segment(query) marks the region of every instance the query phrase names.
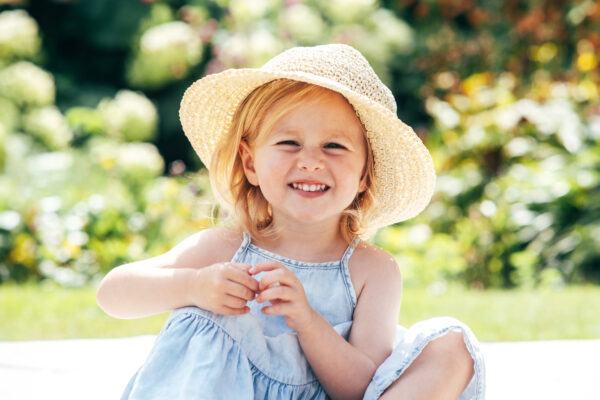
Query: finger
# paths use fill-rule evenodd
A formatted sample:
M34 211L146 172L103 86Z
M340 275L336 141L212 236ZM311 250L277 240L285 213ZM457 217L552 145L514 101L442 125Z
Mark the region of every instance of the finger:
M223 301L223 305L227 307L234 308L242 308L246 307L247 300L234 296L230 295L226 295L224 300Z
M261 312L268 315L287 315L287 312L289 308L290 303L286 302L279 302L279 303L266 306L262 308Z
M247 263L243 263L227 262L229 263L225 263L229 266L231 266L246 272L252 267L252 265Z
M231 281L239 284L249 289L250 290L255 292L259 290L259 285L258 281L246 272L240 269L232 268L227 275L227 278Z
M293 291L289 287L285 286L276 286L271 288L263 290L257 297L257 302L261 303L264 302L269 301L272 303L276 300L288 301L292 300L293 296Z
M279 269L265 273L262 277L259 284L259 290L264 290L277 282L281 285L296 286L297 279L295 275L290 271L284 268L283 269Z
M229 281L227 284L227 294L233 295L233 296L247 300L253 300L256 296L256 292L240 284L235 282Z
M220 313L222 314L229 315L238 315L248 313L250 310L250 308L246 306L247 307L239 308L233 308L225 306L223 306L223 308Z
M282 264L276 261L270 260L266 261L264 261L256 264L252 267L250 268L248 272L253 275L257 274L264 271L270 271L281 268L285 268Z

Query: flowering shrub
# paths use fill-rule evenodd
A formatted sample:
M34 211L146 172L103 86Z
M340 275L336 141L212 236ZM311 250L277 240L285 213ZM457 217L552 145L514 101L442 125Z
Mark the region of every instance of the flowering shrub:
M25 61L20 61L6 67L0 71L0 96L12 101L16 105L20 107L43 106L53 104L55 99L55 87L52 75L32 63Z
M114 99L105 99L100 102L98 109L103 119L107 134L116 138L126 141L148 141L154 138L156 133L158 118L157 110L150 100L142 94L126 90L121 90L116 95Z
M202 41L194 28L188 24L180 21L172 21L155 26L145 31L140 38L139 49L135 54L127 69L127 79L132 86L142 88L157 88L187 76L191 69L200 63L202 55Z
M85 152L71 150L49 153L27 154L30 137L23 135L12 135L9 144L14 151L8 154L7 173L0 176L0 280L51 279L63 285L82 285L99 278L114 266L131 260L149 257L164 252L190 233L211 226L212 206L209 201L209 184L205 173L183 177L156 177L158 168L147 170L157 163L162 173L162 161L153 147L148 148L147 160L126 159L123 165L118 158L113 165L102 158L89 158ZM129 146L152 146L146 143L132 143L113 147L119 152L133 151L137 158L140 153ZM130 179L136 179L138 191L133 192Z
M429 137L438 174L435 198L415 224L407 228L392 227L381 233L379 239L384 246L395 249L401 264L406 266L406 280L427 283L460 277L477 286L531 286L541 284L557 285L598 279L600 255L600 198L596 189L600 186L600 172L598 168L600 131L597 88L585 79L569 82L553 81L545 73L537 74L521 99L513 95L515 78L507 74L497 79L482 79L472 76L463 82L462 91L447 96L447 101L434 97L427 99L427 108L435 123Z
M30 59L37 55L40 49L41 41L39 35L37 22L32 18L24 10L14 10L0 13L0 60L4 61L15 59Z
M289 46L336 42L351 44L360 50L397 97L399 117L411 125L432 151L438 177L434 200L417 219L380 230L374 240L396 256L407 284L429 284L433 291L443 290L446 281L457 279L475 287L558 285L574 282L600 282L600 197L600 176L599 39L596 27L600 17L600 8L593 2L496 2L411 0L403 2L286 0L192 0L180 2L122 2L108 13L96 12L117 3L98 2L97 9L84 2L42 2L31 8L35 19L22 10L0 12L0 280L51 279L70 286L91 281L118 264L164 252L183 236L212 224L213 209L206 173L188 174L186 168L202 167L181 131L176 112L184 90L198 77L233 67L257 67Z

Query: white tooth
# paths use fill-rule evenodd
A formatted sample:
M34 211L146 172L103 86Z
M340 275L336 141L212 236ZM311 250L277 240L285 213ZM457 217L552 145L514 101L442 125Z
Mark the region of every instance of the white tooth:
M292 183L293 188L298 189L298 184L294 183Z
M325 189L325 185L320 185L319 188L320 191L324 191Z
M316 191L317 187L316 185L311 185L310 187L310 191Z
M309 185L305 184L303 185L302 186L302 190L305 191L309 191Z

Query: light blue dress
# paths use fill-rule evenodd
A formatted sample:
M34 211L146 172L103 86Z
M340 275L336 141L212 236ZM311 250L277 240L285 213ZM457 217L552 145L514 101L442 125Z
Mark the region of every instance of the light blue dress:
M260 304L253 300L249 305L251 311L245 315L231 316L216 314L194 307L186 307L174 311L159 335L146 361L130 381L121 399L278 399L328 399L327 395L314 374L301 349L295 331L289 329L283 316L263 315L260 309L269 303ZM285 258L260 248L251 243L249 235L244 234L243 242L231 261L253 265L266 260L278 261L295 273L303 285L310 305L326 319L341 336L348 340L357 299L348 270L348 262L357 243L358 238L348 247L342 259L338 261L319 263L302 262ZM460 399L484 399L484 364L478 342L467 326L452 318L436 318L421 322L408 329L398 327L395 350L379 367L365 393L364 399L377 399L385 389L403 373L428 342L451 330L459 330L463 332L466 345L475 362L475 374Z

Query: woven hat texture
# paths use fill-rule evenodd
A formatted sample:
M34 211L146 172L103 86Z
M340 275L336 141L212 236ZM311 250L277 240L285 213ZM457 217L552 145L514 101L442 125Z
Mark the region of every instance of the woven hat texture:
M241 102L256 88L273 80L283 78L310 83L330 89L343 95L355 109L366 130L366 135L373 154L375 183L377 203L377 214L370 223L370 228L377 228L412 218L421 212L429 202L434 190L435 174L431 155L411 127L402 122L396 115L396 104L392 93L381 81L361 53L350 46L342 44L330 44L312 47L295 47L283 52L258 69L231 69L199 79L188 88L183 97L179 113L184 132L205 166L210 166L211 157L218 143L229 131L233 116Z

